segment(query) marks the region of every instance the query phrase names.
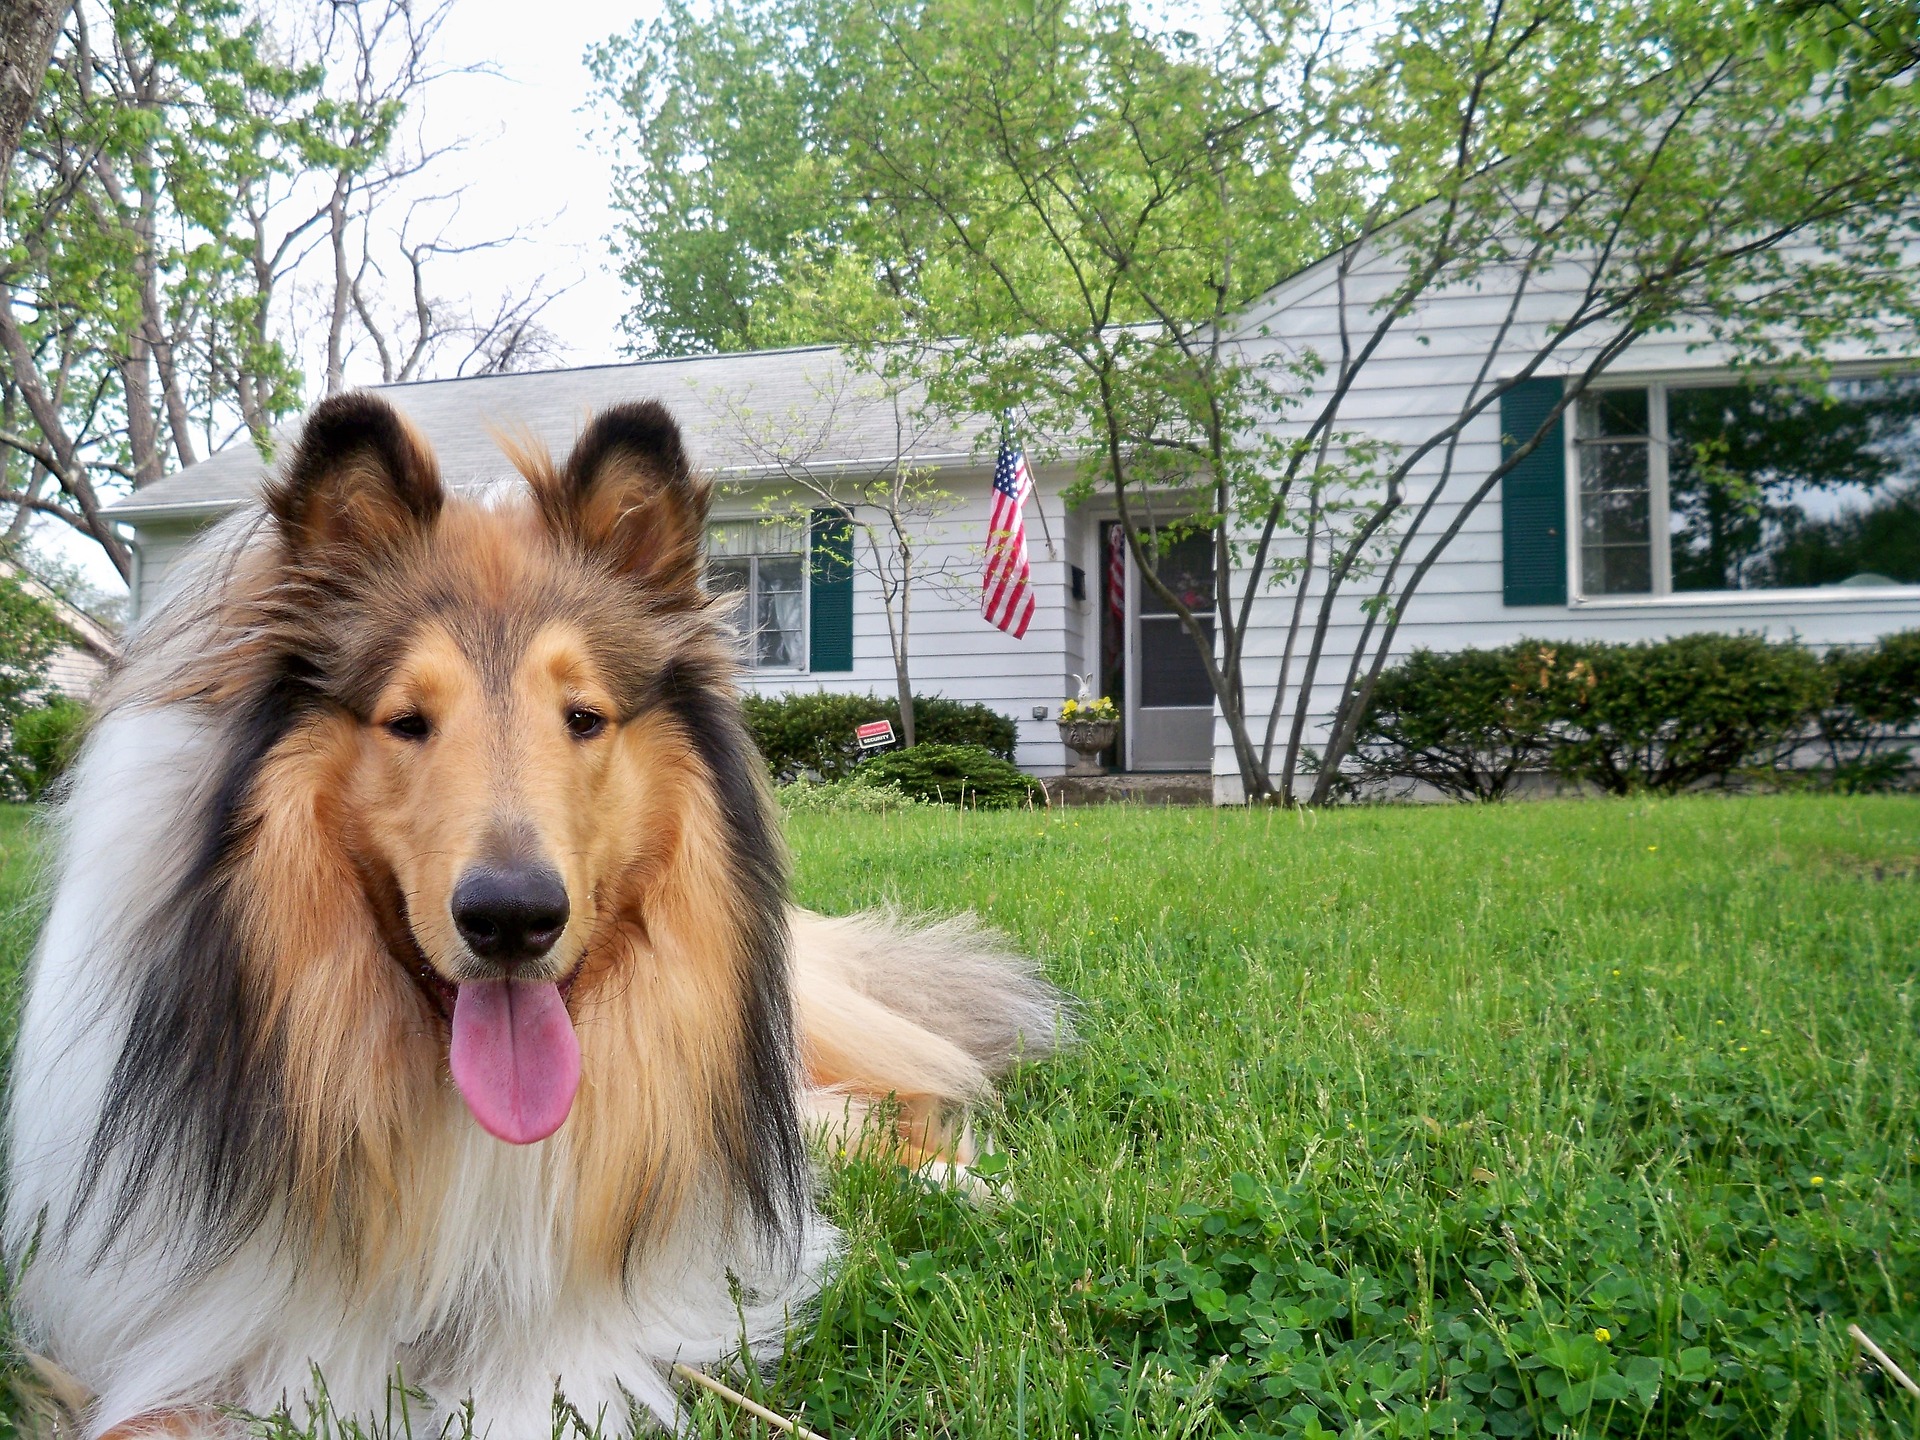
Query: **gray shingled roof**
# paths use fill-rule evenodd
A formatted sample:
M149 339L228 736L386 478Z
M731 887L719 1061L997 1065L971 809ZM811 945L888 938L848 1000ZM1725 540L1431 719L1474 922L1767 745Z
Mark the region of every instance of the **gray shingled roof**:
M514 475L493 434L530 432L558 455L563 456L591 413L626 400L658 399L679 418L693 463L710 474L763 474L776 454L820 467L863 468L863 462L889 463L897 445L894 412L873 381L854 373L840 351L822 346L372 387L410 418L435 447L446 479L455 485L478 485ZM269 468L251 441L244 438L199 463L152 483L108 509L120 521L209 515L228 510L255 497ZM918 436L912 452L922 463L970 460L991 421L970 416L961 422L940 424ZM297 419L275 431L276 448L284 449L299 432Z

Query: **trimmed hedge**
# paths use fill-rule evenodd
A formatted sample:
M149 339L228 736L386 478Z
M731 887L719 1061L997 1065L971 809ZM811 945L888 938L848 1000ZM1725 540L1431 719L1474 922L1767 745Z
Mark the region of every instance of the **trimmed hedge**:
M1609 793L1626 794L1644 790L1672 793L1709 781L1720 780L1767 761L1802 731L1826 693L1820 662L1800 644L1773 644L1758 636L1705 633L1651 643L1585 647L1593 683L1571 689L1551 764L1559 774L1593 783Z
M1914 769L1910 746L1904 739L1920 728L1920 631L1906 631L1882 637L1870 649L1829 651L1822 658L1828 689L1815 720L1835 788L1853 792L1890 789L1902 784Z
M862 758L853 733L856 725L883 718L892 722L897 736L901 731L898 701L874 696L819 692L802 692L783 696L746 695L741 702L746 723L777 781L790 781L810 772L828 782L847 778ZM1015 722L983 705L965 703L938 696L915 696L912 703L918 744L977 745L1011 764L1016 740Z
M1418 650L1379 679L1353 748L1356 778L1363 782L1419 781L1457 798L1496 799L1509 792L1522 772L1544 770L1615 793L1672 792L1764 772L1854 790L1892 787L1912 773L1912 738L1920 722L1920 631L1885 637L1870 649L1815 654L1797 642L1775 643L1753 635L1696 634L1641 644L1522 642L1501 649L1438 655ZM1826 763L1810 773L1804 763L1815 754Z
M917 744L910 748L877 755L861 763L856 774L860 784L868 786L894 786L910 797L933 803L988 809L1012 808L1045 801L1040 784L1003 758L978 745Z
M1560 647L1528 641L1496 650L1466 651L1445 655L1418 649L1379 678L1352 752L1363 779L1403 779L1424 782L1454 799L1492 801L1508 793L1522 772L1544 768L1554 751L1554 723L1566 706L1564 689L1581 683L1587 672L1579 659L1564 656Z

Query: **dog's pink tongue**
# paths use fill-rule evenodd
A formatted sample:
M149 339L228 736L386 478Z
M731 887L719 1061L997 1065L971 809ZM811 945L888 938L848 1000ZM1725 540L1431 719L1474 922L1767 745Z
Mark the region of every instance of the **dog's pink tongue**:
M567 1119L578 1085L581 1064L578 1042L557 985L550 982L482 981L460 984L453 1013L450 1066L456 1084L476 1121L493 1136L513 1144L531 1144L550 1136Z

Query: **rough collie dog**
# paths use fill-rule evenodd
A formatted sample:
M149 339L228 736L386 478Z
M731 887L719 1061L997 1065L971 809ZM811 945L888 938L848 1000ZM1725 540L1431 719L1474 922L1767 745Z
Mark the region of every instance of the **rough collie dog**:
M254 1414L314 1404L379 1423L401 1380L445 1416L471 1403L476 1430L507 1440L550 1434L556 1395L611 1434L676 1411L665 1368L776 1345L822 1280L836 1237L814 1210L804 1132L810 1117L846 1137L873 1108L908 1161L967 1160L960 1112L1016 1054L1046 1051L1062 1026L1055 994L965 924L913 929L885 916L833 921L792 912L762 765L736 714L731 637L700 587L707 488L690 473L675 424L657 404L624 405L594 418L563 466L522 448L526 490L484 503L447 494L426 443L379 398L352 394L320 405L254 518L228 524L131 648L83 751L64 810L52 910L32 973L14 1068L6 1239L22 1338L86 1390L88 1435L228 1435Z

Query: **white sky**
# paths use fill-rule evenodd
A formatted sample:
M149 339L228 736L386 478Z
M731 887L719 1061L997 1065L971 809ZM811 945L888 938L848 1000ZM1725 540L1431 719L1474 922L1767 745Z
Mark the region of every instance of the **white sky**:
M444 61L451 64L490 63L501 76L449 76L430 95L426 122L438 137L472 136L468 150L443 162L443 176L465 188L459 230L481 237L530 226L535 232L511 248L443 260L436 285L449 294L464 289L480 304L544 271L550 280L575 282L542 316L568 348L563 364L592 364L619 358L617 320L627 307L623 287L609 265L606 240L615 223L610 204L614 156L583 58L588 47L657 12L654 0L596 3L592 0L461 0L441 36ZM590 143L585 132L598 129L603 138Z
M488 310L502 292L521 289L536 274L570 287L541 316L566 347L559 364L584 365L621 359L618 319L628 306L623 286L609 262L607 239L616 222L610 204L614 156L608 140L587 141L588 129L608 130L607 118L594 101L584 57L588 47L657 13L656 0L597 3L593 0L460 0L441 35L441 60L451 66L488 63L499 75L448 75L430 90L423 122L432 143L468 136L471 144L441 162L434 190L463 190L455 237L489 238L525 229L527 236L507 248L439 258L431 275L434 291L451 298L470 297L476 309ZM124 587L99 548L54 520L35 525L34 540L45 549L82 564L98 586L118 594ZM378 380L376 372L355 374L357 381Z

